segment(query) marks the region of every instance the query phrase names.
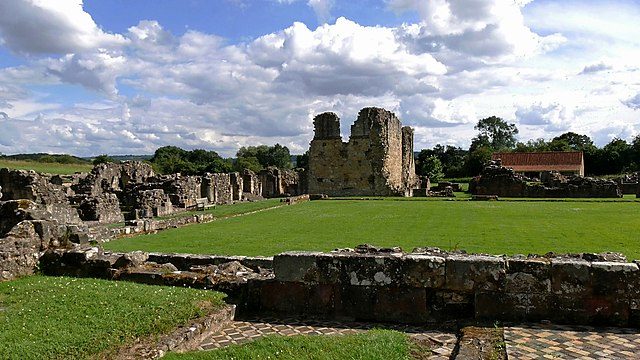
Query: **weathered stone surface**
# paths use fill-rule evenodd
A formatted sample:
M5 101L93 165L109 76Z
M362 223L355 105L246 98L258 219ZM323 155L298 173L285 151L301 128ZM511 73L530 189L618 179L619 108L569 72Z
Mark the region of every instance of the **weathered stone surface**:
M309 275L312 271L312 269L317 268L316 261L316 255L320 255L322 253L302 252L287 252L274 256L273 263L274 272L276 280L284 282L302 282L308 279L312 281L317 279L309 279Z
M466 256L454 255L447 258L446 263L446 275L445 288L449 290L470 292L475 290L496 291L502 288L506 270L505 260L501 258L497 257L474 255Z
M127 217L128 220L142 219L168 215L174 212L172 203L168 195L161 189L152 189L150 190L144 190L132 191L131 193L133 197L129 198L130 210Z
M567 178L559 174L547 173L544 178L545 183L533 184L528 184L525 177L515 173L513 169L501 166L499 161L490 161L480 175L472 179L469 185L469 191L475 195L495 195L501 197L560 198L618 198L623 196L618 185L614 181L577 176Z
M308 192L301 187L300 177L297 170L287 170L270 167L269 168L261 170L258 175L262 190L262 196L268 198L272 197L293 196L300 195Z
M505 279L505 291L509 293L521 294L547 294L551 292L551 265L549 259L515 259L511 258L507 260L507 267Z
M262 185L258 177L255 173L248 169L244 169L242 175L243 191L243 195L246 199L246 197L254 198L258 197L262 198Z
M121 163L108 163L96 165L87 176L79 180L78 184L72 186L76 193L94 196L98 196L105 192L114 193L119 193L125 189L129 184L144 183L155 174L150 164L137 161L126 161Z
M114 268L122 268L137 267L141 266L145 262L146 262L149 256L147 253L140 251L134 251L136 252L127 253L123 254L114 264Z
M573 259L551 259L551 288L553 293L559 295L587 296L591 294L591 282L590 271L591 263L583 260Z
M348 143L343 143L339 134L339 120L334 113L319 114L314 120L315 136L310 145L309 154L309 172L308 179L309 193L320 193L332 196L385 195L408 196L417 185L415 178L415 165L413 161L413 135L410 127L403 130L399 120L392 112L378 108L365 108L360 111L358 118L351 127L351 135Z
M207 173L202 179L202 197L206 197L211 204L229 204L233 202L234 198L234 190L230 174L222 174L218 173L214 174Z
M83 198L79 203L78 210L80 217L83 221L95 221L106 224L111 223L122 222L124 221L124 217L120 209L120 203L117 196L112 193L103 193L101 195Z
M437 288L437 289L442 288L445 284L445 279L446 269L445 265L446 261L444 257L425 255L411 254L404 257L401 265L403 276L402 281L409 286L414 287Z
M81 221L76 210L70 206L66 189L50 182L50 176L39 174L33 171L17 170L12 170L4 168L0 170L0 184L3 194L0 200L4 201L13 200L30 200L49 213L53 219L55 219L61 223L68 223L79 224Z

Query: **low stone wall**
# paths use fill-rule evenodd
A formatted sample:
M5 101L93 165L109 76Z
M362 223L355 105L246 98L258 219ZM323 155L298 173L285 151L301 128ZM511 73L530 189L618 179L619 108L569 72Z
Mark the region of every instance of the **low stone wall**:
M457 319L481 319L511 321L532 321L549 320L557 323L578 324L598 324L640 327L640 272L636 263L615 262L605 256L560 257L556 258L534 257L503 257L480 255L449 254L436 252L416 253L359 253L350 251L326 254L322 253L284 253L274 257L275 279L249 283L244 299L237 302L242 312L271 312L292 315L331 317L350 317L358 320L421 323Z
M399 248L379 249L364 246L351 250L340 250L330 253L300 252L283 253L272 258L227 257L179 254L104 253L98 248L75 250L50 250L40 259L40 267L45 274L100 277L160 285L185 286L218 290L228 293L228 301L237 305L239 313L268 314L329 318L347 318L364 321L411 323L435 323L447 320L532 321L548 320L557 323L640 327L640 271L636 262L630 263L619 254L585 254L558 256L505 257L442 252L437 249L418 249L413 253L402 253Z

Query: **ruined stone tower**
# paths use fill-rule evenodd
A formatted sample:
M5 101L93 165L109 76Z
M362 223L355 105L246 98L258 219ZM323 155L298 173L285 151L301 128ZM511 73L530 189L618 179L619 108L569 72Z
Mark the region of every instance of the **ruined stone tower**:
M361 196L365 195L386 196L411 196L416 184L415 166L413 155L413 129L401 126L400 120L391 112L384 109L371 107L362 109L351 128L350 140L346 143L342 142L340 134L340 120L336 114L330 112L317 115L314 119L315 135L310 144L309 157L309 192L326 194L332 196Z

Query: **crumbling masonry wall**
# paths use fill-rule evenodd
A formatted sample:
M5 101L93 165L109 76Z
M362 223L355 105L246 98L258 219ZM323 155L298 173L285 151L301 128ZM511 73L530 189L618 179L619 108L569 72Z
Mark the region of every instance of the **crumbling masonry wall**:
M335 113L325 113L317 115L314 119L315 134L309 148L309 168L308 181L309 193L326 194L332 196L352 196L369 195L392 196L410 196L417 184L413 159L413 130L407 127L403 128L400 121L392 112L379 108L365 108L360 111L357 119L351 127L351 134L348 143L342 143L340 132L340 120Z
M45 274L105 277L162 285L202 287L226 292L230 302L236 304L240 313L277 314L289 316L299 315L326 318L348 318L364 321L412 323L436 323L446 320L533 321L549 320L557 323L606 325L640 327L640 271L636 263L628 263L620 254L579 254L550 257L532 256L507 257L443 252L437 249L417 249L412 253L403 253L398 248L384 249L363 246L355 249L345 249L329 253L294 252L277 255L273 258L228 258L201 255L147 254L138 252L126 254L104 254L98 249L63 251L48 251L39 264ZM216 266L229 261L239 261L232 273L221 277Z

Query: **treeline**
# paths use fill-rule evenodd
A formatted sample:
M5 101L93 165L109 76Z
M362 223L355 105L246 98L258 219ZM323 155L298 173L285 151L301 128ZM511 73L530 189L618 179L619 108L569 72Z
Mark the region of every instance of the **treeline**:
M431 149L423 149L416 155L416 172L421 175L426 175L435 181L445 178L464 178L478 175L482 169L483 164L489 160L494 152L533 152L556 151L580 151L584 152L585 168L587 175L610 175L634 172L640 170L640 135L636 136L630 143L622 139L616 138L601 148L597 147L589 136L568 132L548 140L541 138L525 142L518 142L516 138L518 130L515 124L509 124L499 117L490 117L479 121L475 128L478 132L477 136L473 138L469 149L463 149L459 147L438 145Z
M186 150L173 146L167 146L157 149L149 161L157 172L165 174L178 173L189 175L200 175L206 172L217 173L224 173L248 169L257 172L270 166L286 169L292 169L291 155L288 148L279 144L272 146L263 145L257 146L241 147L236 154L236 158L224 158L214 151L200 149Z

